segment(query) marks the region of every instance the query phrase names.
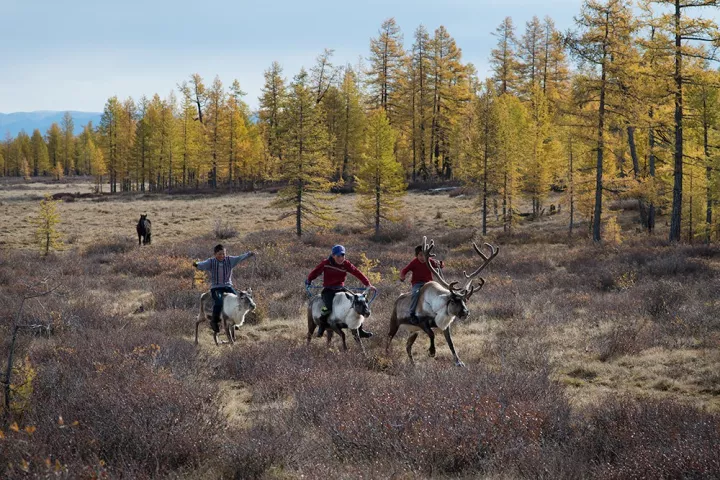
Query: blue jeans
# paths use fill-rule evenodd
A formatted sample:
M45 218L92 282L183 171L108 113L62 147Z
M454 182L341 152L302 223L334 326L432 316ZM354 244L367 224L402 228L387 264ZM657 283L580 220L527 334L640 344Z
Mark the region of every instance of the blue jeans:
M420 291L425 284L425 282L420 282L412 285L411 300L409 311L410 315L414 314L416 310L419 298Z
M220 319L220 315L222 311L223 305L223 293L232 293L236 295L238 294L232 287L226 286L211 289L211 295L214 301L213 308L213 319L216 321Z

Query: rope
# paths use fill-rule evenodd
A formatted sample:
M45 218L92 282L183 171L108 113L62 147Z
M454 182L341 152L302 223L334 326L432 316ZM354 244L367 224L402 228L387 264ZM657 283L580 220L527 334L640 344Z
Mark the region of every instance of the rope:
M252 283L257 264L257 256L255 255L253 255L253 263L249 280L249 283Z

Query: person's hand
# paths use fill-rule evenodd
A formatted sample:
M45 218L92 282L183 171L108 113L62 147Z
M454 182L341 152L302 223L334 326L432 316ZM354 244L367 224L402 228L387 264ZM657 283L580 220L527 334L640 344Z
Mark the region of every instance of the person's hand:
M444 268L444 261L439 261L439 266L441 269Z
M371 284L366 287L369 289L375 291L377 291L377 288Z
M305 285L307 286L311 286L312 284L312 282L311 281L306 279L305 281Z
M402 283L403 282L405 281L405 277L401 277L403 276L399 277L399 279Z

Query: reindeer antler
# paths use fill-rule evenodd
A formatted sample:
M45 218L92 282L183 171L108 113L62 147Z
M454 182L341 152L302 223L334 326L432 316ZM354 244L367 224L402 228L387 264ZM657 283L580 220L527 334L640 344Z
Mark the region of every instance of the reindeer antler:
M431 261L431 258L435 256L432 252L432 250L434 247L434 240L431 239L429 245L427 242L427 238L425 235L423 238L423 248L422 252L426 260L426 263L436 278L439 283L446 288L452 291L458 290L454 286L459 282L454 282L450 283L446 280L441 272L435 267Z
M472 279L476 277L499 253L499 248L485 242L483 247L488 247L490 251L488 255L484 254L474 241L472 245L477 254L483 259L483 263L474 271L468 275L464 270L463 274L468 280L463 289L466 293L469 286L471 289L467 295L468 299L474 290L478 290L483 286L485 282L484 279L480 278L480 282L476 289L475 286L471 287Z

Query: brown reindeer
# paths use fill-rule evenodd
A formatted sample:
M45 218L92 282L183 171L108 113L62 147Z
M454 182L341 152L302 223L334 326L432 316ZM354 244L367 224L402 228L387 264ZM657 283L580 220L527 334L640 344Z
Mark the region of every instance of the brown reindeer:
M410 321L410 313L409 309L411 298L410 294L406 293L399 296L395 303L390 322L390 327L385 352L389 352L392 340L401 326L410 332L406 345L406 350L411 362L413 362L412 347L421 330L430 337L430 347L428 351L431 357L435 357L435 330L442 331L452 354L456 365L465 366L456 353L452 339L450 327L456 318L463 319L468 316L467 302L474 292L480 290L486 281L480 277L477 285L473 285L473 281L499 252L498 248L487 243L483 246L489 248L489 253L485 253L473 242L473 247L476 253L482 258L483 262L476 270L469 274L463 272L466 282L461 289L456 288L457 282L447 282L441 272L428 261L433 255L434 240L427 244L427 237L423 237L423 251L428 265L437 280L426 283L420 290L416 314L420 320L420 325L413 325Z

